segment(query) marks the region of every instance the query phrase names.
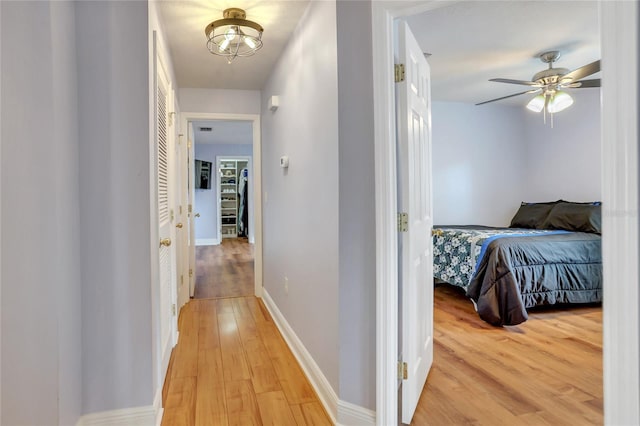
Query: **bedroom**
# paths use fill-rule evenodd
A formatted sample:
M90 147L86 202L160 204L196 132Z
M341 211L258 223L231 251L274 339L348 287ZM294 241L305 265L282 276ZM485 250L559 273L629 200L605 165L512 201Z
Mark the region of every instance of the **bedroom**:
M496 77L526 80L547 66L534 56L546 50L561 50L561 56L553 67L577 68L600 58L598 19L597 4L585 2L563 2L559 4L516 5L499 2L483 2L481 7L465 2L406 19L424 52L428 52L432 79L433 218L436 225L483 225L507 227L522 202L540 202L560 200L582 202L601 201L600 106L600 90L593 88L569 91L575 102L571 107L550 118L527 110L524 105L536 95L516 96L507 100L476 106L480 102L521 92L525 87L487 81ZM514 327L502 334L480 319L462 292L446 287L436 289L435 335L448 342L446 359L455 364L450 336L437 327L452 319L471 321L471 326L466 331L477 335L460 337L478 342L490 335L489 340L504 339L513 342L545 321ZM602 422L601 340L597 333L589 337L576 334L575 340L597 338L596 351L587 350L588 355L579 361L600 365L588 373L589 391L581 394L594 405L587 409L574 404L575 421ZM583 310L564 310L540 314L557 327L555 316L575 315L584 325ZM422 401L416 413L416 419L438 415ZM597 307L588 312L590 327L602 327ZM561 355L563 350L560 342L567 341L567 334L547 339ZM450 407L461 419L489 422L467 412ZM434 397L433 371L422 394ZM569 384L565 383L565 391L578 393L584 391ZM453 375L457 387L475 386L463 381L456 382ZM440 366L433 370L440 379L444 371ZM466 409L480 408L483 402L475 402ZM560 376L576 374L581 365L573 372L563 372ZM546 386L541 379L530 386ZM575 348L565 347L564 351L569 355ZM447 303L450 307L443 310L440 304ZM457 350L470 349L463 344ZM600 78L599 73L587 78ZM505 362L497 357L493 362ZM437 379L440 386L447 383Z

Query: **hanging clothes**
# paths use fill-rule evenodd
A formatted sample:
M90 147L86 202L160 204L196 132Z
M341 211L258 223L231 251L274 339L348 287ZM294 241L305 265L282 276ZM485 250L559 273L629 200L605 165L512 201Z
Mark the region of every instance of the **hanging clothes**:
M248 168L243 168L238 176L238 188L239 202L238 219L239 217L238 226L238 236L248 237L248 207L247 203L248 181Z

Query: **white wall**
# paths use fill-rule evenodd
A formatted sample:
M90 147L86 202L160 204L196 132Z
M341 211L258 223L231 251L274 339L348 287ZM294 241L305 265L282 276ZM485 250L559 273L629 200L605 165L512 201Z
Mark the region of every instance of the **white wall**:
M1 178L2 230L2 330L1 423L9 425L26 424L75 424L81 411L80 264L79 238L78 149L74 7L72 2L0 2L2 68L1 72L2 150Z
M548 118L545 125L542 115L530 112L523 107L492 105L475 106L468 104L441 102L433 102L433 169L434 219L436 224L477 224L499 226L507 226L522 201L533 202L562 199L574 201L592 201L601 199L600 130L600 92L596 88L571 91L575 101L571 107L555 116L553 129Z
M375 202L373 96L371 18L371 2L337 1L337 18L339 113L339 272L340 353L339 399L370 409L375 410L376 389L375 352L376 313L375 304Z
M105 2L76 2L80 157L80 218L82 277L82 339L83 413L90 413L108 410L151 405L154 394L154 366L152 337L156 319L152 325L150 234L152 226L150 219L149 113L148 14L147 2Z
M197 245L199 240L220 240L218 221L218 214L216 201L217 195L217 186L219 182L219 175L216 169L216 161L218 156L227 156L232 157L237 156L248 157L252 157L253 151L253 144L201 144L196 141L194 147L194 158L200 160L208 161L212 163L211 186L211 190L199 189L195 189L194 211L200 213L200 217L196 219L195 235ZM248 194L248 199L252 202L253 198L253 194Z
M496 105L477 106L469 104L442 102L433 102L432 114L433 196L435 224L471 224L501 226L508 226L521 201L526 198L526 138L521 108Z
M526 154L527 161L526 176L527 186L526 191L528 199L535 201L541 201L563 199L573 201L588 201L601 200L601 153L600 130L600 89L579 89L570 91L575 103L569 108L555 115L552 129L549 122L545 125L541 116L526 110L523 111L526 136Z
M260 114L261 108L261 91L249 90L198 89L190 88L180 88L178 94L180 107L183 112L212 113L245 114Z
M311 2L275 67L262 93L263 207L264 287L301 340L336 392L339 388L338 355L339 348L338 305L339 257L338 213L339 193L337 54L336 45L336 6L334 1ZM274 112L268 110L266 100L272 95L280 96L280 108ZM288 171L279 167L279 157L289 155L290 163ZM288 295L284 290L285 275L289 280Z

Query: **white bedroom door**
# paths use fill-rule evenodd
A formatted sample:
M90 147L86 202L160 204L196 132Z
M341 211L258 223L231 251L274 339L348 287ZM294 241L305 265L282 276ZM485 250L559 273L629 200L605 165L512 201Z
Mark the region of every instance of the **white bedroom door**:
M405 373L402 384L402 422L410 424L433 360L433 260L431 234L433 224L430 174L431 156L430 84L429 67L422 51L406 23L401 21L398 27L398 63L404 65L404 79L396 84L398 144L398 176L399 212L407 214L399 219L406 224L401 234L400 261L402 305L402 355Z

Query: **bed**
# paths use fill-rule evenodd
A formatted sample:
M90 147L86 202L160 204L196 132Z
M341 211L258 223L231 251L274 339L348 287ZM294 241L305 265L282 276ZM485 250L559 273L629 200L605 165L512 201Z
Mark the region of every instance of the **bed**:
M595 303L602 301L602 269L600 223L600 203L573 203L560 201L545 203L523 203L513 219L509 228L499 228L483 226L436 226L433 231L434 255L434 278L461 287L473 302L480 317L487 322L497 326L520 324L528 319L527 309L543 305Z

